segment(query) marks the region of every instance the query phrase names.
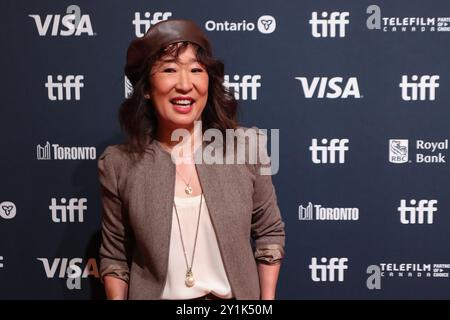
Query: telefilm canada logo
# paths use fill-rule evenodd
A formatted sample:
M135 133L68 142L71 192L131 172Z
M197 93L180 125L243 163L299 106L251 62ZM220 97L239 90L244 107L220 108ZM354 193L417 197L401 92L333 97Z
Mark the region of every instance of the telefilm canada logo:
M49 279L59 278L60 279L66 279L66 287L70 290L81 289L81 280L90 277L99 278L98 264L95 258L89 258L85 260L82 258L78 258L56 257L52 259L41 257L43 258L35 258L42 263L46 277Z
M263 15L258 18L256 22L244 20L237 22L231 22L227 20L223 21L219 21L209 20L205 22L205 30L211 32L252 32L256 30L263 34L268 34L273 33L276 29L276 20L273 16L269 15Z
M315 204L314 206L310 201L307 206L299 205L298 212L298 219L305 221L314 221L312 220L321 221L355 221L359 220L359 208L339 208L335 207L333 208Z
M47 141L45 146L37 145L36 150L36 154L37 160L94 160L98 157L96 155L97 153L95 147L79 147L81 146L65 147L61 146L58 144L51 144Z
M39 36L60 36L65 37L70 36L74 36L78 37L83 35L92 36L96 35L93 30L91 19L89 14L81 14L81 10L79 6L75 5L68 6L64 15L58 14L48 14L44 15L36 14L29 14L28 16L34 20Z
M396 164L416 163L419 164L446 164L449 146L449 139L446 139L438 141L432 141L417 139L419 140L399 139L389 139L389 162Z
M9 219L11 219L15 217L17 212L16 206L13 202L9 201L4 201L0 203L0 218L8 220Z
M366 285L369 290L382 290L382 279L388 280L399 279L399 278L412 280L421 279L444 279L448 282L450 269L450 263L392 263L385 262L368 266L366 270L367 278Z
M384 32L412 32L410 33L419 32L450 32L450 16L426 16L422 15L418 16L383 16L380 6L376 5L371 5L367 7L366 13L369 14L366 23L367 28L370 30L381 30Z

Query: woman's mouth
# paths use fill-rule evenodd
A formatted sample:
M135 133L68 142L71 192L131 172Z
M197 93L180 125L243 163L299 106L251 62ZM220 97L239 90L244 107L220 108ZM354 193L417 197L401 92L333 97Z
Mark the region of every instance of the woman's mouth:
M175 98L171 100L170 101L177 112L184 114L188 113L193 109L193 105L195 102L195 100L189 97L185 98L186 97Z

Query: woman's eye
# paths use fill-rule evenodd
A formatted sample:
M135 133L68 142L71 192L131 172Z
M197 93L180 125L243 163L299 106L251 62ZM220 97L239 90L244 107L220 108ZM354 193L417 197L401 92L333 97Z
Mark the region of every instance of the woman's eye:
M203 72L203 69L199 68L196 68L192 69L192 72Z
M167 68L163 69L163 72L172 73L172 72L176 72L177 71L173 68Z

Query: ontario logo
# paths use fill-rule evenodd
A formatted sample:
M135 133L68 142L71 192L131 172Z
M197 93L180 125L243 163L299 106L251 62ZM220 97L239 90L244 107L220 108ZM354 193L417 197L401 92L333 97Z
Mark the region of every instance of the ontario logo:
M223 21L218 21L210 20L206 21L205 26L205 30L212 32L252 32L256 30L263 34L268 34L273 33L276 29L276 20L273 16L269 15L263 15L258 18L256 23L250 21L244 20L237 22L231 22L227 20Z

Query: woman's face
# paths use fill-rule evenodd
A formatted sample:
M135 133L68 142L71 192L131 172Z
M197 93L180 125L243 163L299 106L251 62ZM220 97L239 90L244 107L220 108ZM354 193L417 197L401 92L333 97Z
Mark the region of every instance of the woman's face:
M175 60L170 56L164 57L155 64L152 69L150 75L151 90L150 91L150 99L157 112L158 126L165 129L172 130L178 128L192 129L195 121L201 119L201 115L206 105L208 97L208 87L209 79L206 68L196 60L195 49L189 45Z

